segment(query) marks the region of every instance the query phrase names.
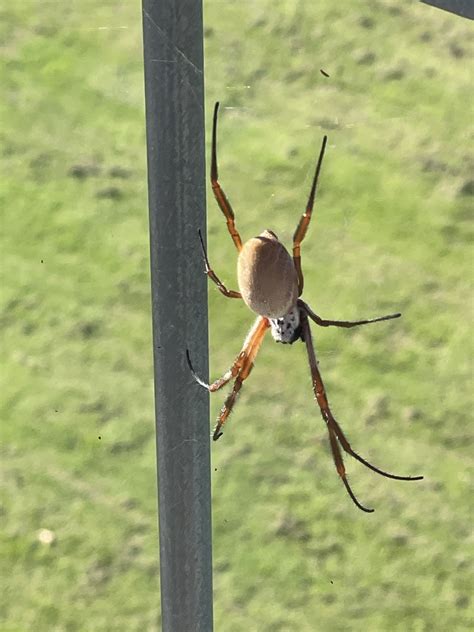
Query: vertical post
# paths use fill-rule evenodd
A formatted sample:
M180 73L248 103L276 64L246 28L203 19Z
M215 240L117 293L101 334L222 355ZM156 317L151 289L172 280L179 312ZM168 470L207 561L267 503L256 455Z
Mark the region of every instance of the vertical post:
M474 18L474 3L470 0L420 0L425 3L444 10L461 16L473 20Z
M198 241L198 228L205 234L205 162L202 0L143 0L143 15L151 264L158 478L162 631L167 632L212 632L212 590L209 409L207 392L194 386L186 361L185 350L188 346L201 372L208 372L207 287Z

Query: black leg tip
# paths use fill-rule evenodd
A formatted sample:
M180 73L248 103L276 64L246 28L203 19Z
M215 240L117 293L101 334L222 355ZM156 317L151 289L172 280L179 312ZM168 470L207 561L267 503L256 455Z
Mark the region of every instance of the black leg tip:
M190 357L190 354L189 349L186 348L186 357L188 365L188 366L193 373L193 369Z
M223 432L221 431L216 430L213 435L213 441L217 441L223 434Z

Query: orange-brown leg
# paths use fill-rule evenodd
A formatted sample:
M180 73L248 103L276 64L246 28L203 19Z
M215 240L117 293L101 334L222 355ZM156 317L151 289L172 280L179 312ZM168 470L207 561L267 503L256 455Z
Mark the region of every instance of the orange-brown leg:
M205 264L205 271L208 277L216 284L218 288L224 296L232 298L242 298L240 292L232 290L228 290L220 280L210 266L206 250L200 229L199 231L199 235L203 256Z
M246 355L246 351L242 350L236 358L232 365L224 375L210 384L207 383L200 378L195 371L191 362L189 351L190 350L186 349L186 354L188 365L193 377L197 383L210 392L214 392L219 390L229 382L229 381L237 376L242 368Z
M329 435L331 449L338 474L341 478L351 498L357 507L367 512L374 511L361 505L355 496L348 482L341 452L338 443L339 442L344 450L346 452L370 469L383 476L397 480L421 480L423 476L410 477L394 475L386 472L374 466L363 458L352 449L340 426L332 414L329 405L321 375L318 368L308 319L306 314L302 309L300 312L301 317L302 333L306 346L312 378L313 390L323 418L326 423Z
M191 362L189 350L186 350L186 355L189 368L196 382L211 392L218 391L241 372L246 362L249 357L256 357L253 354L254 345L257 344L260 346L264 336L260 340L262 323L265 323L263 334L264 333L269 326L268 320L263 317L258 317L248 334L245 340L241 351L237 356L234 362L225 374L210 384L203 381L195 372Z
M259 317L253 329L253 334L250 340L245 358L241 369L235 380L232 390L227 397L219 414L213 434L213 440L216 441L223 434L221 429L227 420L235 404L239 392L242 386L243 382L247 379L251 372L254 365L254 361L257 355L263 341L266 332L270 326L269 321L263 317Z
M217 153L217 120L218 116L219 102L216 102L214 109L213 120L212 142L211 159L211 172L210 176L212 188L216 200L226 219L228 229L231 236L238 251L242 250L242 241L235 225L235 219L232 207L219 183L218 178Z
M306 209L300 220L293 237L293 258L298 277L299 291L299 296L301 296L303 289L304 281L301 264L301 244L305 236L311 219L316 191L320 172L327 142L327 136L324 136L318 160Z

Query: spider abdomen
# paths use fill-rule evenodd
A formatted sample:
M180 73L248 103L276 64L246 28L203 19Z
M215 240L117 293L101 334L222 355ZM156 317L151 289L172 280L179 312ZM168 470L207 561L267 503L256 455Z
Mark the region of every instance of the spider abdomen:
M296 304L298 293L298 283L297 274L291 256L273 232L265 230L259 236L250 239L245 243L239 254L237 270L239 287L243 300L251 310L260 315L269 318L280 318L286 315Z

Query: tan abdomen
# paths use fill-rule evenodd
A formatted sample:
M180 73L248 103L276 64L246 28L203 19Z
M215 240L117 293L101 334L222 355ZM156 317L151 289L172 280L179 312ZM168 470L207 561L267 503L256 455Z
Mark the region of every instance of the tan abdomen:
M239 288L243 299L250 309L260 315L270 318L278 318L287 314L296 303L298 295L298 284L296 271L291 257L274 233L266 230L258 236L252 238L245 243L239 254L237 270Z

